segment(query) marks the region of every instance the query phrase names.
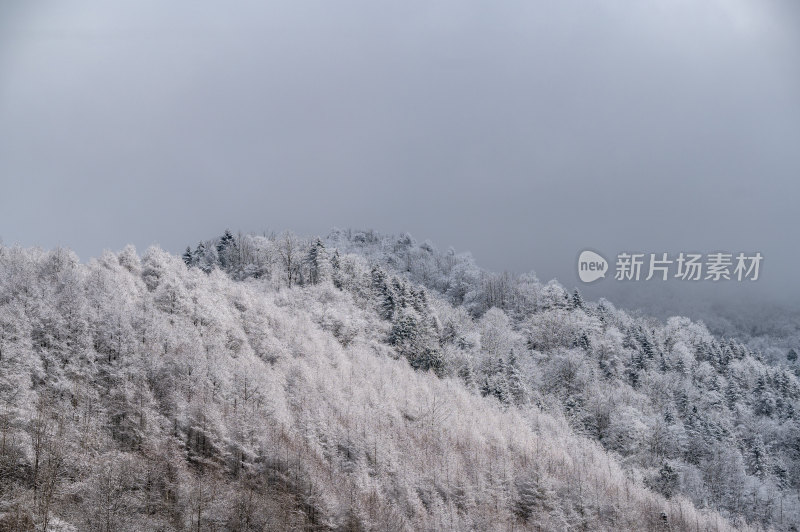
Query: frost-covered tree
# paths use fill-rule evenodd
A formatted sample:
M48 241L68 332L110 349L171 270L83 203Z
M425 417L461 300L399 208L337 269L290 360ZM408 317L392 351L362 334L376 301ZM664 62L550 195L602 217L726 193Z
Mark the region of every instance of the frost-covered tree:
M191 249L188 245L185 251L182 256L182 258L187 267L190 267L194 265L194 255Z
M331 272L332 281L335 287L339 288L343 288L343 277L341 261L340 255L338 249L335 248L330 260Z
M216 248L207 246L205 242L199 242L194 250L192 264L198 267L202 272L209 273L215 268L218 263L218 258Z
M309 281L314 284L331 279L331 262L326 249L321 239L317 236L312 243L305 259L305 263L309 273Z
M235 271L239 267L240 255L239 246L236 239L230 230L226 229L224 233L217 242L216 246L217 256L220 267L229 272Z
M573 292L571 300L571 304L573 308L583 308L584 304L582 296L578 288L575 288Z
M515 351L512 349L509 355L506 367L509 397L513 402L519 405L524 404L527 398L527 393L526 386L522 372Z
M301 269L302 261L301 257L300 244L296 236L293 233L285 232L279 243L278 250L281 260L284 274L287 285L290 289L296 283L300 282Z

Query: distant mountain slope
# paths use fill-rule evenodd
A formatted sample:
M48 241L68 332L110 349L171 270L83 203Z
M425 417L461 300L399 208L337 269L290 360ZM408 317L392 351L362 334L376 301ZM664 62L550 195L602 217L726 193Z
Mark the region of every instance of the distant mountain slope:
M595 346L596 335L610 336L607 354L619 347L605 320L622 327L625 314L608 308L592 321L587 311L569 307L552 285L542 286L532 279L512 281L560 304L523 311L528 296L505 294L504 280L480 280L488 294L474 296L475 286L450 284L438 296L378 265L374 254L337 252L320 241L301 242L289 236L275 239L233 236L209 242L181 259L152 248L140 259L131 248L81 265L70 252L0 248L0 530L181 530L728 530L732 522L711 511L699 511L673 487L652 483L647 464L621 466L617 457L639 457L627 447L644 444L630 434L650 430L647 419L637 418L636 401L651 396L635 391L651 378L648 361L639 372L640 386L625 388L631 426L609 413L613 437L624 448L608 450L576 430L575 412L595 411L602 421L603 409L580 398L582 386L611 386L576 359L593 362L599 347L561 346L587 319L598 327L586 337ZM667 470L659 479L678 482ZM644 487L645 481L670 498ZM680 334L695 330L680 323Z
M616 309L608 301L590 302L553 281L543 284L533 274L517 275L481 271L468 254L437 250L430 242L417 243L410 235L382 235L373 231L334 230L324 239L301 240L290 234L263 237L228 234L200 245L184 259L200 268L221 267L234 279L269 278L285 283L313 284L319 275L319 255L342 267L324 272L338 286L367 298L391 328L387 340L417 369L434 371L438 376L459 376L468 388L523 409L532 402L553 414L565 416L573 430L593 438L618 455L627 471L664 495L685 494L697 505L711 507L760 525L788 529L800 524L800 430L797 417L800 367L790 350L783 364L773 364L772 347L766 357L754 348L782 342L740 342L712 336L703 325L678 316L665 322ZM358 256L361 266L354 268L338 254Z

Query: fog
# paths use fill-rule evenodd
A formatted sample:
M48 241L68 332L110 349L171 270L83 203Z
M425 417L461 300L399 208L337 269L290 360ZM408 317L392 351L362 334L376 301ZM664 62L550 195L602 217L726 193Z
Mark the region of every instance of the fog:
M141 249L155 242L174 252L228 228L245 231L282 230L324 235L331 227L367 227L471 251L480 265L493 270L529 271L576 286L576 256L584 247L598 250L611 261L618 252L761 252L764 258L759 282L622 284L609 279L583 287L590 296L693 304L714 300L789 300L799 295L794 271L800 257L793 231L798 225L800 150L800 15L791 2L737 0L660 2L344 2L69 2L3 2L0 10L0 234L5 244L68 246L85 259L132 242Z

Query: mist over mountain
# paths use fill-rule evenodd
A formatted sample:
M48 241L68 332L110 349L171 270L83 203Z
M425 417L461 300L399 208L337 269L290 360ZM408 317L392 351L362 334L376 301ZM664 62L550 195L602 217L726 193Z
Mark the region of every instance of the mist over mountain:
M629 311L663 319L678 315L690 317L695 321L702 321L715 336L734 338L760 351L773 364L785 363L786 354L791 349L800 350L800 307L791 293L787 293L780 297L773 297L761 291L757 282L749 286L739 286L729 290L719 288L707 283L663 283L656 281L633 283L626 285L617 284L607 290L600 289L590 286L580 286L586 296L590 298L600 294Z
M610 256L618 251L761 251L765 270L755 292L742 296L742 285L716 287L735 299L800 299L796 273L800 250L791 243L800 192L800 10L796 0L592 1L588 4L514 0L500 4L470 0L410 1L390 6L363 2L248 2L231 9L214 1L126 1L74 0L70 3L4 0L0 7L0 236L7 245L70 247L84 260L131 243L143 250L154 243L176 253L187 243L228 226L250 232L290 228L301 234L324 234L332 225L412 232L418 239L473 252L478 264L492 271L530 271L573 287L575 254L590 246ZM718 296L688 290L683 294L690 305ZM592 292L591 298L621 299L622 294Z

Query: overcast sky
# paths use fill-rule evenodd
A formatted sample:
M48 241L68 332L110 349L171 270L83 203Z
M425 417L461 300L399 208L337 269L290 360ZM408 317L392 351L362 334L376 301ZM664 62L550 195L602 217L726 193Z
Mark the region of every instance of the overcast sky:
M496 270L536 271L542 279L557 276L574 285L576 253L588 246L612 257L619 251L761 251L765 258L759 293L800 296L797 279L800 178L800 11L792 0L528 1L288 1L284 2L108 1L60 2L0 2L0 234L5 244L72 247L84 259L133 243L141 249L156 242L172 252L228 228L246 231L291 229L301 234L326 234L331 227L371 227L473 252L480 265Z

